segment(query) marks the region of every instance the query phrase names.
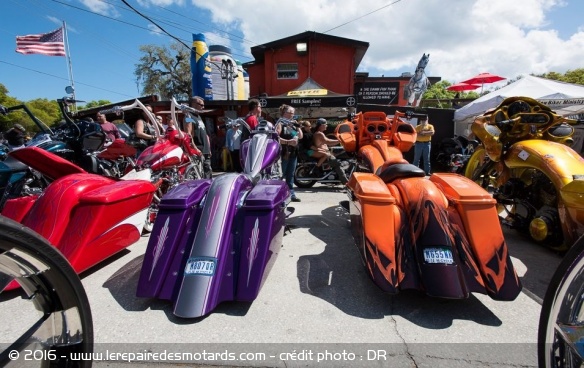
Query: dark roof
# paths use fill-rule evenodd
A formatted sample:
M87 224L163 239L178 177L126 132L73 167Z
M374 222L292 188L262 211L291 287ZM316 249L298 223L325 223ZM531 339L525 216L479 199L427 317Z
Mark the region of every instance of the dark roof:
M328 35L311 31L307 31L302 33L260 45L251 48L251 52L256 62L263 62L265 51L271 49L277 49L283 46L299 42L313 40L318 40L326 43L342 45L355 48L355 68L357 68L364 56L369 46L368 42L359 41L335 36ZM254 62L249 62L248 64L254 64Z

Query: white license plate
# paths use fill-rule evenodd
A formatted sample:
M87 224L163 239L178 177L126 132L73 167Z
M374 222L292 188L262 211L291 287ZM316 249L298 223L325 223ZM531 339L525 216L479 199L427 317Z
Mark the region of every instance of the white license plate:
M438 263L445 264L453 264L454 262L451 250L442 248L425 248L424 251L424 259L427 263L438 264Z
M189 258L186 265L185 270L185 275L198 275L213 276L215 271L216 265L216 258Z

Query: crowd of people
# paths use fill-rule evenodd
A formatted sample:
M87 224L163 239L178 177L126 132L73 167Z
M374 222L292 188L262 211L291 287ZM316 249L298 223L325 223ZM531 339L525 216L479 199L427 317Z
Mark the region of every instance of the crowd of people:
M294 177L300 154L314 159L316 163L309 175L318 178L323 176L323 166L326 162L337 174L343 184L349 181L328 146L340 144L338 140L328 138L325 133L328 125L326 118L319 118L313 123L306 120L296 121L295 107L285 104L279 107L279 117L272 126L278 134L281 148L279 163L282 178L290 190L291 200L295 202L301 202L294 189ZM169 116L155 115L155 122L150 121L145 111L134 123L134 138L137 142L138 156L146 147L155 144L157 137L164 137L185 148L189 154L198 154L203 156L204 178L212 178L212 155L217 153L212 140L213 133L209 130L199 113L203 111L205 104L204 98L193 97L194 109L200 112L185 118L182 127ZM250 132L254 131L263 118L261 105L258 99L254 98L248 101L248 113L244 119L245 128L237 121L226 128L222 149L226 154L214 158L214 162L223 161L223 168L239 172L243 171L240 156L241 144L250 137ZM422 159L425 173L430 175L430 143L435 128L423 117L416 128L417 134L413 164L419 166ZM22 125L16 123L13 128L4 133L4 137L11 149L17 149L24 146L27 138L26 131ZM121 137L116 125L108 121L105 114L97 113L96 118L108 140L112 141ZM148 112L153 115L152 106L146 105Z

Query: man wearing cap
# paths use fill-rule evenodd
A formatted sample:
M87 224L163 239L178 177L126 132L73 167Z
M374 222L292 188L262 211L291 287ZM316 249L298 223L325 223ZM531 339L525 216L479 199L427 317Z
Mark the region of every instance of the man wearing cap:
M233 166L234 172L242 172L242 169L240 161L240 156L241 134L242 134L239 123L234 123L231 128L227 131L226 136L226 146L229 150Z
M419 167L420 159L423 158L424 168L426 175L430 175L430 160L431 142L431 138L435 132L434 127L428 123L428 115L424 115L419 118L419 123L416 127L417 136L415 145L414 160L413 164Z
M348 180L345 173L340 166L334 155L330 151L328 145L332 145L339 144L339 141L335 139L330 139L325 136L324 132L327 128L328 121L323 118L319 118L316 123L315 131L313 135L313 150L308 154L312 157L319 158L315 168L317 172L315 174L320 177L322 173L321 167L324 162L328 160L329 164L335 171L340 181L344 184L346 184Z
M9 129L4 135L7 141L9 148L12 150L23 148L26 141L26 131L24 127L20 124L14 124L13 128Z

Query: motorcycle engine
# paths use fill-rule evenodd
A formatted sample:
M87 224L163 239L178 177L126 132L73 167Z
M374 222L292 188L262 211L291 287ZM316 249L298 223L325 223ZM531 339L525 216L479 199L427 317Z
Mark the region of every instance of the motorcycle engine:
M519 179L513 178L506 182L499 188L498 193L498 197L502 199L512 199L522 197L525 189L525 183Z
M557 206L557 190L553 184L546 175L539 171L533 174L532 181L532 190L533 198L534 202L539 204L537 207L549 206L553 208Z

